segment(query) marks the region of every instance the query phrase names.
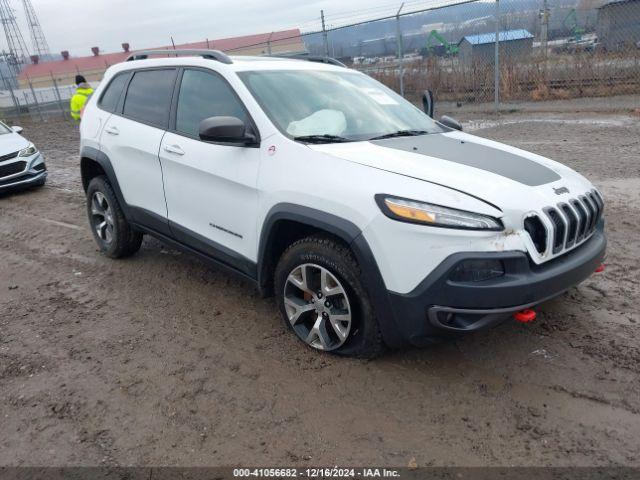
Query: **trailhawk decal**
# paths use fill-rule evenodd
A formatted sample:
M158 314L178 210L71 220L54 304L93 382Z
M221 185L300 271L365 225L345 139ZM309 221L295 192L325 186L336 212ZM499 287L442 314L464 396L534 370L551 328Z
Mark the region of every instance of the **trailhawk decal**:
M465 140L461 140L438 134L409 137L402 137L371 141L378 146L419 154L473 167L499 175L529 186L539 186L557 181L562 179L556 172L545 166L521 156Z

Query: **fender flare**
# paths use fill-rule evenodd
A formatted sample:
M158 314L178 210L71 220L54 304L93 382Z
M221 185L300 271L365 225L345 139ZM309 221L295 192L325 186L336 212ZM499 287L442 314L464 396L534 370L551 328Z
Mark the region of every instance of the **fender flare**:
M110 184L113 189L119 204L127 221L132 221L132 213L129 207L125 201L114 170L109 157L103 152L92 147L86 147L86 146L81 149L81 159L87 158L98 163L105 173L108 179ZM87 185L82 184L86 192ZM81 162L81 170L83 168Z
M361 280L369 295L385 341L389 347L399 347L405 344L398 328L387 288L374 256L359 227L348 220L310 207L287 203L281 203L272 207L265 217L260 235L258 254L258 283L261 288L268 281L267 276L269 269L266 253L274 240L274 227L278 221L285 220L298 222L332 234L344 241L351 249L361 269Z

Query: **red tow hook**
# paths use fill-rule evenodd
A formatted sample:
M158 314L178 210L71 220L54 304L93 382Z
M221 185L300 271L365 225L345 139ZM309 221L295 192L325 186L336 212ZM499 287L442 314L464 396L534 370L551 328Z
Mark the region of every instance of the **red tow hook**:
M530 309L527 309L520 311L513 314L514 319L519 322L522 323L530 323L534 321L536 319L537 315L535 311Z
M605 271L605 264L601 264L596 268L595 273L600 273Z

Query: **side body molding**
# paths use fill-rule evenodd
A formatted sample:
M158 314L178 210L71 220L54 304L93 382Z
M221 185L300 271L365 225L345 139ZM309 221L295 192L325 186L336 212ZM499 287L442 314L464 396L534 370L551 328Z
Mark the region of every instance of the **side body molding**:
M341 217L308 207L287 203L281 203L272 207L266 216L260 236L258 255L258 282L260 289L264 293L271 280L270 273L273 266L269 264L268 253L276 240L278 221L294 221L332 234L344 241L352 250L361 269L361 280L367 290L385 341L391 347L399 347L405 343L396 327L396 321L390 300L389 294L373 254L361 231L355 224Z

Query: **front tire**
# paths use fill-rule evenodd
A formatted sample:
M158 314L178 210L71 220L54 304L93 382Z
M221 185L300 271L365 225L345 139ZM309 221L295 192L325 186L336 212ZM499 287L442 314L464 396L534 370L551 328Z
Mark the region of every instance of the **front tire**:
M140 248L143 236L140 232L134 230L125 218L114 192L106 177L99 176L92 179L87 190L87 211L92 232L95 240L103 254L110 258L122 258L130 256L137 252Z
M361 271L351 251L343 244L329 237L317 235L297 241L284 252L276 266L274 283L277 304L284 321L304 343L315 349L342 355L363 358L373 358L385 351L382 336L367 293L361 281Z

